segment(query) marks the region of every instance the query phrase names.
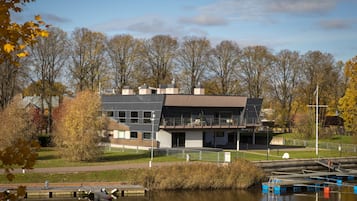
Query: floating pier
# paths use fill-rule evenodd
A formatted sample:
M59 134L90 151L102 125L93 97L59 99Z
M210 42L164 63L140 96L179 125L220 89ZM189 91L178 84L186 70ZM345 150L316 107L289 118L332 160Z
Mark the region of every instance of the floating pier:
M333 188L338 187L345 186L353 188L353 192L357 195L357 186L348 182L355 180L357 173L356 171L342 173L337 171L333 172L319 172L308 170L303 170L302 174L294 173L278 172L274 172L272 176L270 176L269 181L262 184L262 189L263 193L272 193L276 194L289 193L314 192L323 191L328 194Z
M302 173L276 172L272 172L268 182L264 182L262 185L262 189L263 193L270 193L279 194L293 192L291 193L312 192L318 192L322 190L327 194L330 193L331 189L335 187L339 187L344 186L353 188L353 192L357 195L357 186L352 184L351 181L354 181L357 177L357 170L342 169L337 164L333 164L329 161L315 161L320 165L327 168L329 171L322 171L302 170Z

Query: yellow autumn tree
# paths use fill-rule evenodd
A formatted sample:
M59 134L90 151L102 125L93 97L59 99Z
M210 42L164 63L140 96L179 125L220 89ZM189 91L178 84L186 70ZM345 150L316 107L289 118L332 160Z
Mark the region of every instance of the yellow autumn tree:
M48 32L44 29L46 26L40 16L35 16L34 20L25 22L23 24L14 22L10 19L12 14L22 12L22 6L35 0L1 0L0 3L0 85L2 86L0 89L0 110L5 108L15 94L19 93L18 86L18 82L22 73L24 68L20 68L21 64L21 58L28 56L27 47L33 45L39 37L48 37Z
M11 21L11 13L13 12L17 13L22 11L21 5L34 1L35 0L7 0L9 1L2 0L0 3L0 48L1 46L0 53L0 63L3 63L5 61L11 61L17 64L16 57L24 57L28 55L28 52L24 49L28 46L36 42L37 37L48 37L48 32L42 28L45 24L39 15L35 16L34 21L28 21L22 24L17 23Z
M16 96L7 106L6 108L0 111L0 169L3 169L6 176L8 180L12 181L15 177L13 173L12 174L13 167L21 167L25 169L32 169L36 161L37 155L37 151L39 148L39 144L33 138L35 133L35 129L31 121L31 116L26 110L23 104L20 96ZM4 194L0 191L0 200L5 197L8 200L17 200L17 196L23 196L25 192L23 187L18 187L18 194Z
M347 132L353 134L353 135L357 135L357 56L354 57L345 64L345 75L347 79L347 86L345 94L339 101L339 110L341 111L341 115L344 120L344 126Z
M74 99L64 101L63 105L61 107L59 114L56 115L55 122L55 132L54 141L60 152L63 158L73 161L87 161L94 160L101 155L102 151L101 146L99 148L100 136L103 126L102 118L98 115L101 105L99 94L89 91L84 91L78 93Z

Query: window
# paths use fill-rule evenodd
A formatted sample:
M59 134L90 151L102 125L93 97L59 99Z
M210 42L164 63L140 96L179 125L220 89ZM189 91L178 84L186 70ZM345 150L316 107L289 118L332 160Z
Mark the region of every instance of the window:
M131 113L131 117L130 122L133 123L138 123L138 112L136 111L132 111Z
M126 122L126 116L125 111L119 111L119 122L124 123Z
M109 117L114 117L114 112L112 111L106 111L106 116Z
M146 125L147 124L151 123L151 117L152 113L150 112L144 112L144 117L143 121Z
M131 113L131 117L136 117L137 119L138 115L138 112L136 111L132 111Z
M125 111L119 111L119 117L121 118L125 118Z
M216 131L215 134L216 137L224 137L224 132L220 131Z
M137 139L138 135L137 132L130 132L130 138L133 139Z
M143 139L151 139L151 133L149 133L145 132L144 134L143 132Z

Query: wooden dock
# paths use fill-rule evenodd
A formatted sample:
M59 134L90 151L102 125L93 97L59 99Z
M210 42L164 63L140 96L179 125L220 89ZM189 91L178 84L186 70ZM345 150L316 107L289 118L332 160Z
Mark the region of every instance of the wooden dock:
M56 185L52 186L46 183L42 186L30 186L26 188L26 193L24 198L28 200L48 199L52 199L56 200L62 198L62 199L69 198L76 198L80 199L82 198L86 198L90 200L94 200L94 197L98 195L100 196L104 196L108 198L114 198L134 196L145 196L148 190L142 186L136 185L117 185L113 184L107 185L79 185L70 185L60 186ZM9 191L16 194L16 189L14 186L7 188L1 185L0 191Z

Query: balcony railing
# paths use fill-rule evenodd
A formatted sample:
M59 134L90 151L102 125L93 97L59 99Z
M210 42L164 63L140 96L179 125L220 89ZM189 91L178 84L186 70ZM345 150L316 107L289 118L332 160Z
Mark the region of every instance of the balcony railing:
M202 118L186 118L176 117L178 118L172 117L165 117L164 119L163 117L161 122L160 127L165 128L197 128L202 127L206 128L215 127L241 128L246 127L248 123L247 121L243 121L242 122L240 118L208 118L210 117ZM253 119L250 119L250 125L255 125L257 121L253 121Z

